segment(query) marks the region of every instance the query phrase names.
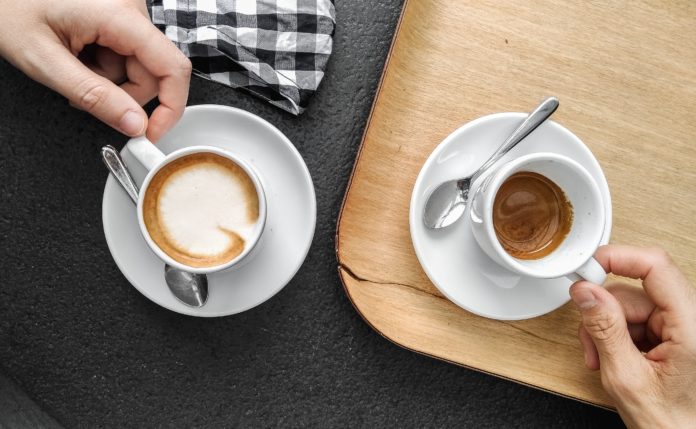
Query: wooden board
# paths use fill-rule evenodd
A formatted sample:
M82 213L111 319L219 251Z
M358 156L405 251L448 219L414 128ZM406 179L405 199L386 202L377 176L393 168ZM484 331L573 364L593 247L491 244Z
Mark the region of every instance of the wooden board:
M576 335L579 317L571 303L543 317L514 323L489 320L466 312L445 299L429 281L418 263L409 237L408 214L410 196L420 168L435 146L460 125L483 115L501 111L527 111L546 95L558 96L562 104L554 119L574 132L589 146L605 170L614 202L614 225L612 242L665 247L692 280L696 279L696 40L696 3L667 1L594 3L557 1L495 1L407 0L376 98L343 207L337 234L338 269L347 293L359 313L376 331L404 348L611 409L612 402L601 386L598 373L586 370Z

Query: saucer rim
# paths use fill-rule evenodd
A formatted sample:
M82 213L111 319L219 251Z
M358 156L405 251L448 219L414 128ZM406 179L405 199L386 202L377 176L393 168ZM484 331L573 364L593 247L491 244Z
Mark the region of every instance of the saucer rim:
M283 143L288 146L295 159L304 182L304 188L308 190L311 203L306 217L311 219L311 226L306 245L298 253L302 256L294 270L288 275L286 280L262 299L250 305L242 306L234 311L221 311L210 313L199 313L200 308L190 307L176 301L180 308L163 303L156 299L149 293L147 288L140 287L133 279L128 270L124 268L125 264L115 254L113 249L114 245L107 230L107 220L110 214L105 208L106 200L106 191L109 186L118 187L115 179L109 173L102 196L102 227L109 251L120 272L130 284L134 288L154 304L171 311L188 316L210 318L230 316L244 312L263 304L272 298L285 288L292 280L305 262L311 248L316 230L317 208L316 193L311 174L301 154L287 136L271 123L257 115L245 110L230 106L210 104L186 106L184 116L188 112L199 112L214 111L243 116L256 122L265 127L278 136ZM262 242L265 231L258 239L261 249L257 246L255 250L262 251L266 243ZM238 267L232 267L228 270L244 270L245 264ZM209 274L209 277L225 274L227 270L221 272ZM128 150L125 144L121 152ZM185 146L177 150L190 147Z
M409 233L411 237L411 242L420 265L430 282L451 302L461 308L475 315L495 320L525 320L548 314L567 304L570 300L570 295L557 306L544 311L521 314L509 317L497 314L487 314L477 310L455 299L433 280L430 268L424 262L418 239L414 233L416 222L422 222L421 216L416 212L417 190L422 187L422 183L425 179L425 171L430 169L432 164L447 147L457 141L462 135L470 129L495 120L522 119L528 116L528 113L518 112L498 112L476 118L460 126L444 138L433 150L424 162L414 183L409 204ZM580 151L584 151L597 165L601 174L601 183L597 183L604 197L605 193L609 203L605 202L605 227L600 242L600 246L608 243L611 233L613 221L613 208L611 203L612 199L606 176L598 160L588 147L571 131L553 120L547 120L546 123L567 135L569 139L575 142ZM463 222L469 222L468 218L463 220ZM521 275L522 277L531 278L530 276Z

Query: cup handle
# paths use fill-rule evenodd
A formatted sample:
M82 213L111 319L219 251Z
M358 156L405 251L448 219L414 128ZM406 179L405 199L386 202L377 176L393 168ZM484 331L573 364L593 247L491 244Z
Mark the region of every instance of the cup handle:
M569 274L567 277L574 282L584 280L600 285L602 285L606 280L607 274L602 266L597 262L595 258L591 258L574 273Z
M131 139L126 145L131 154L149 171L153 169L163 161L166 155L158 149L155 144L144 136L140 136Z

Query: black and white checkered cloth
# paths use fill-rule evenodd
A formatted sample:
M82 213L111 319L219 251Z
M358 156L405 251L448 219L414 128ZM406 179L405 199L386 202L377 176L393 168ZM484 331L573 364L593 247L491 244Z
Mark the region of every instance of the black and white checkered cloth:
M195 74L226 85L246 90L295 115L301 114L321 82L332 48L332 39L335 27L335 8L332 0L146 0L153 23L165 33L192 62Z

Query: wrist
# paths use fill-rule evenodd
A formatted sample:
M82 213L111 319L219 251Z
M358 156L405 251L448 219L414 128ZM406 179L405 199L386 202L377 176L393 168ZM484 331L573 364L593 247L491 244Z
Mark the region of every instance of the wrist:
M618 412L628 429L661 429L684 428L691 427L696 420L696 416L686 417L670 412L670 407L659 406L654 403L647 403L640 406L630 407L618 407Z

